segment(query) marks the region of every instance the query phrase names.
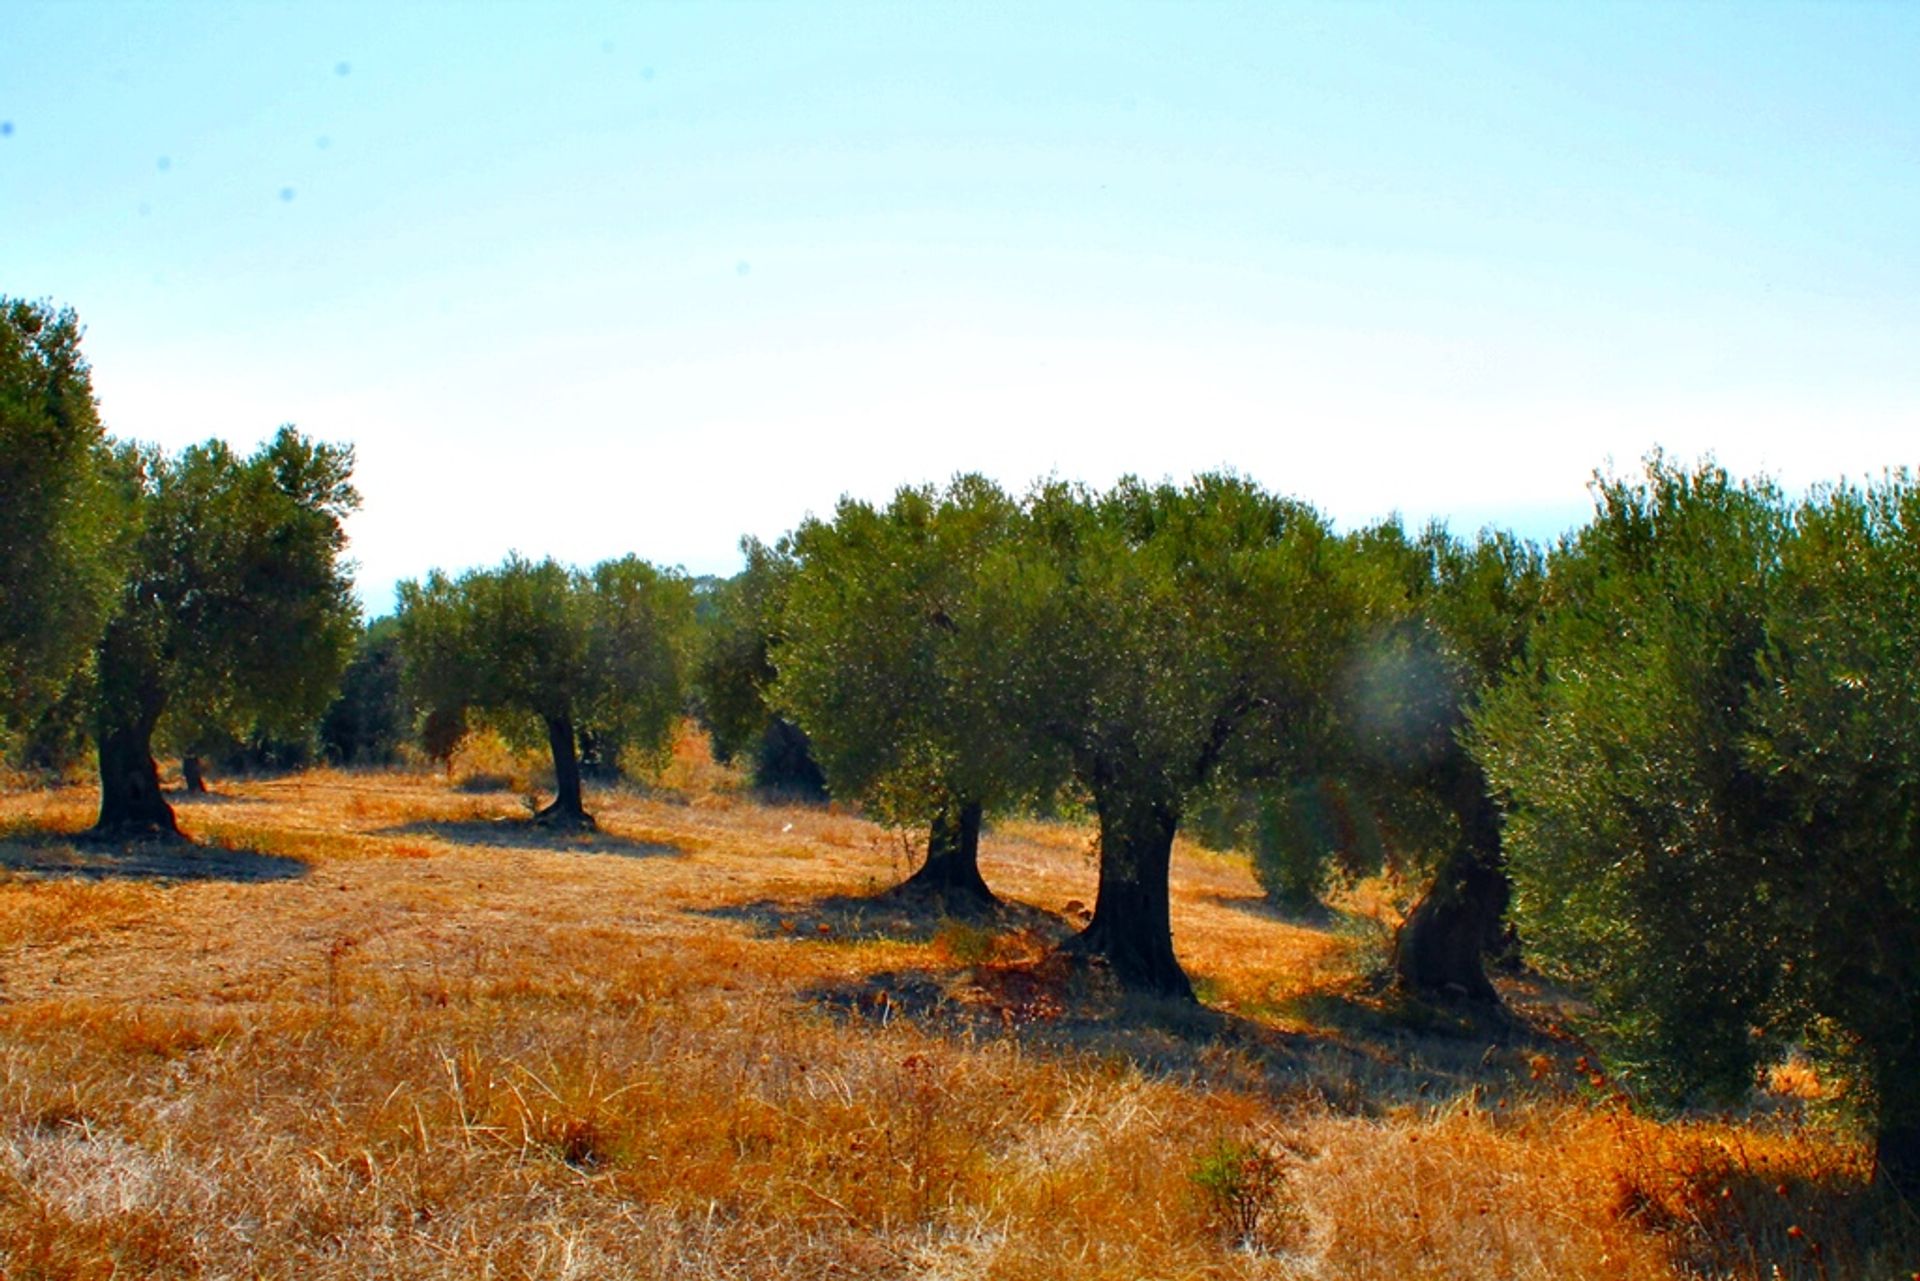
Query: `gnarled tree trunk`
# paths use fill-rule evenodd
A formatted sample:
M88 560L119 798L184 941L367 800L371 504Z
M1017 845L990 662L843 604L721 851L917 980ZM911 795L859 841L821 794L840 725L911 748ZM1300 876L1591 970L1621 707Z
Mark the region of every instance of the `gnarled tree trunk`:
M950 908L978 910L996 905L998 900L986 884L978 868L978 846L982 820L982 806L976 802L957 802L937 813L930 825L926 862L900 887L905 892L936 897Z
M755 786L775 791L790 792L806 798L825 800L828 794L825 777L812 756L808 737L796 724L782 717L771 716L763 730L754 762Z
M583 778L604 781L617 780L620 774L619 757L620 744L605 733L583 726L576 729L579 767Z
M1067 953L1102 959L1124 989L1189 1001L1195 1000L1191 984L1172 949L1170 918L1170 851L1179 818L1177 805L1145 797L1117 786L1096 795L1100 837L1099 883L1093 918L1085 930L1062 945Z
M593 818L584 810L581 773L575 747L574 729L569 717L547 717L546 723L556 776L556 798L551 804L539 811L536 817L539 822L553 825L593 827Z
M1482 771L1462 760L1453 766L1445 789L1460 825L1460 835L1425 895L1417 902L1395 936L1392 961L1396 982L1404 990L1430 998L1498 1001L1498 995L1486 973L1486 954L1500 944L1503 919L1511 892L1501 853L1498 811L1490 798Z
M157 715L143 716L134 723L101 730L96 737L101 787L100 814L90 834L101 839L178 839L181 835L173 812L160 789L157 765L151 753L151 739Z

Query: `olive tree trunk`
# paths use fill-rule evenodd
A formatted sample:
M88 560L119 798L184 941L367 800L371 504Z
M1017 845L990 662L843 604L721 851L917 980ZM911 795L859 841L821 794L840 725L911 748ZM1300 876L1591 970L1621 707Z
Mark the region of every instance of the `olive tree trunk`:
M157 716L144 714L132 723L100 730L96 737L101 788L100 813L90 834L101 839L176 839L181 836L174 813L161 791L157 765L151 752L151 740Z
M1396 983L1404 990L1429 998L1498 1002L1498 995L1486 973L1486 953L1499 945L1511 889L1501 853L1499 815L1488 794L1485 777L1477 767L1461 761L1452 770L1443 790L1458 820L1461 832L1428 890L1416 904L1394 937L1392 960Z
M584 810L581 772L576 752L574 727L568 717L548 717L545 721L555 768L556 796L552 803L537 813L538 822L563 826L591 827L594 819Z
M1102 960L1124 989L1188 1001L1195 1000L1192 987L1172 948L1170 917L1170 869L1172 845L1179 818L1177 806L1130 793L1117 787L1096 795L1100 844L1099 883L1093 918L1085 929L1062 945L1067 953Z
M980 909L994 906L999 902L984 881L978 866L978 848L983 806L976 802L958 802L938 812L930 824L926 861L901 887L905 892L936 897L951 907Z
M772 716L767 721L758 744L753 769L755 785L761 788L792 793L805 798L824 800L828 794L825 777L812 755L808 738L796 724L782 717Z

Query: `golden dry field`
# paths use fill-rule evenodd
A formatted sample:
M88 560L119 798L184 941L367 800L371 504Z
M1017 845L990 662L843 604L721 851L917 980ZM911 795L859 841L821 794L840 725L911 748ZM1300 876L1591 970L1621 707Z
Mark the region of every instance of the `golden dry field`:
M459 790L435 773L333 772L216 784L217 796L177 806L194 847L98 848L68 838L92 819L91 790L9 791L0 812L0 1277L1483 1278L1920 1276L1913 1214L1868 1192L1862 1151L1781 1092L1744 1119L1658 1122L1631 1111L1557 1031L1549 997L1520 985L1507 993L1528 1024L1468 1026L1369 997L1362 973L1378 956L1365 921L1289 922L1269 910L1241 860L1181 846L1175 863L1175 941L1208 1006L1199 1012L1128 1001L1047 959L1095 885L1086 828L1036 822L1002 823L983 842L983 872L1012 905L995 922L951 922L877 896L908 870L901 837L842 812L756 801L687 738L660 785L593 793L600 832L565 837L532 827L516 792Z

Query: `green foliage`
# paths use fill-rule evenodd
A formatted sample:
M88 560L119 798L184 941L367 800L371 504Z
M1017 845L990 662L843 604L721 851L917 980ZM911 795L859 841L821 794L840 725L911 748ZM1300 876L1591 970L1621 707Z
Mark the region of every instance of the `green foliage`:
M244 738L218 744L211 757L222 773L290 772L309 768L320 757L316 734L276 736L257 728Z
M1336 539L1317 512L1232 475L1207 475L1183 487L1125 479L1103 495L1061 483L1044 484L1028 500L1026 531L1009 555L989 562L983 580L1004 669L995 686L1020 712L1011 718L1065 757L1099 817L1101 877L1093 922L1073 946L1103 958L1123 985L1179 998L1192 995L1169 940L1168 879L1173 836L1193 806L1234 783L1296 778L1309 771L1329 741L1332 686L1364 612Z
M944 490L903 488L885 509L843 499L831 523L810 519L791 538L792 571L785 582L779 643L773 652L776 703L804 729L836 795L864 800L886 818L901 823L925 823L956 801L998 806L1044 789L1055 776L1005 696L1017 657L1003 641L1004 626L982 584L996 562L1007 557L1022 528L1020 506L983 477L962 475Z
M1202 816L1214 842L1248 848L1259 880L1275 902L1297 909L1315 905L1335 867L1356 876L1391 864L1406 873L1426 873L1466 835L1459 797L1484 795L1477 773L1468 780L1459 776L1472 768L1459 737L1469 709L1518 657L1545 581L1543 559L1532 546L1490 531L1467 543L1434 524L1413 541L1393 519L1342 538L1336 561L1341 595L1353 621L1334 669L1321 691L1327 726L1303 772L1284 769L1229 786L1207 801Z
M92 693L91 682L83 677L70 681L56 701L35 716L19 730L9 749L13 763L20 767L56 775L74 771L88 761L93 726Z
M1794 1025L1818 1030L1854 1064L1859 1082L1878 1107L1883 1131L1905 1126L1907 1145L1920 1141L1920 490L1904 472L1864 489L1842 486L1817 493L1798 508L1780 558L1769 616L1768 641L1751 701L1743 747L1769 794L1768 816L1779 822L1752 854L1765 868L1772 895L1749 908L1766 913L1778 966L1776 1002ZM1920 1175L1920 1152L1908 1147L1906 1176Z
M1297 910L1316 906L1337 873L1350 877L1380 868L1389 858L1384 832L1368 796L1350 782L1323 776L1283 789L1269 786L1260 790L1250 849L1256 879L1274 902Z
M1185 824L1190 836L1212 849L1237 849L1248 854L1256 880L1273 903L1292 911L1312 911L1320 905L1324 894L1341 875L1361 875L1384 865L1390 856L1369 799L1343 777L1325 774L1249 781L1227 780L1199 794L1189 804Z
M1920 1180L1920 494L1904 473L1862 490L1847 485L1820 491L1793 509L1766 483L1737 484L1712 465L1685 473L1654 457L1643 482L1601 481L1596 520L1554 555L1550 610L1528 653L1535 679L1506 683L1476 717L1475 749L1506 796L1519 910L1543 958L1590 983L1619 1061L1667 1096L1744 1093L1759 1059L1786 1040L1830 1050L1875 1111L1881 1161L1909 1189Z
M1405 851L1433 855L1461 838L1455 777L1470 766L1461 737L1471 710L1517 663L1541 606L1545 583L1545 561L1536 548L1505 533L1488 531L1467 543L1435 523L1411 541L1393 520L1349 536L1350 565L1369 607L1365 630L1340 678L1337 706L1342 771L1380 814ZM1476 776L1466 790L1472 795L1482 791Z
M587 677L576 704L582 723L591 728L607 761L619 761L624 753L658 764L670 750L673 733L682 713L693 607L689 582L679 570L660 569L632 555L595 564L586 581L584 658Z
M357 629L357 609L345 570L343 518L359 504L350 482L352 450L311 441L284 427L272 440L244 459L218 440L189 448L173 459L152 451L122 450L121 475L139 522L132 562L99 648L99 720L103 727L156 723L163 738L188 746L215 737L237 742L256 736L304 738L332 698Z
M825 780L811 754L809 741L799 727L774 712L770 700L776 673L769 652L779 640L785 589L795 565L785 547L769 547L750 537L741 543L747 565L738 576L715 585L703 598L694 674L700 718L709 733L715 757L724 763L742 755L751 757L754 780L759 787L818 797L825 795Z
M327 759L334 764L386 764L394 762L412 724L413 710L403 695L398 621L389 616L373 621L359 634L353 655L342 675L339 694L322 719L318 733Z
M1774 1008L1781 963L1779 920L1799 909L1766 848L1783 815L1765 779L1751 767L1746 746L1787 523L1779 494L1765 484L1738 484L1711 464L1686 473L1655 457L1643 482L1600 480L1596 519L1552 556L1549 612L1535 633L1530 654L1537 679L1509 681L1493 693L1476 719L1476 752L1508 803L1508 841L1520 921L1539 961L1591 982L1619 1066L1659 1093L1736 1095L1748 1089L1762 1044L1751 1032Z
M1220 778L1293 780L1309 771L1328 741L1332 689L1364 607L1351 578L1343 572L1339 544L1318 513L1235 476L1203 476L1184 488L1125 480L1103 496L1055 483L1033 496L1029 550L995 580L1010 624L1003 643L1022 658L1013 687L1022 691L1034 721L1068 750L1080 780L1095 796L1125 791L1178 816Z
M497 569L472 571L454 580L435 570L423 583L411 581L399 585L398 637L408 695L442 724L469 710L485 715L488 723L524 745L560 724L569 735L586 726L610 760L623 748L644 754L666 751L682 706L683 650L694 609L690 585L678 571L662 570L632 556L602 563L583 573L551 561L531 562L515 555Z
M64 698L71 708L74 682L84 675L121 574L128 513L112 481L112 462L93 398L89 368L80 351L81 330L73 311L56 311L46 304L0 298L0 604L0 730L25 729L30 751L60 753L74 718L58 709Z
M778 627L785 580L793 566L784 552L747 537L740 545L747 564L739 575L716 584L703 596L694 674L702 723L708 729L715 757L723 763L752 750L771 714L766 697L775 675L768 649Z
M187 747L275 740L302 743L329 697L354 631L356 612L340 557L345 541L340 521L358 502L349 482L352 451L310 442L287 427L246 459L215 441L172 456L107 441L99 425L75 316L35 304L0 299L0 599L0 729L23 730L24 752L56 764L72 753L77 728L88 719L98 740L112 735L120 747L102 761L103 783L126 782L130 770L150 776L153 737ZM149 781L138 814L114 812L125 789L107 786L101 816L171 831L164 804Z

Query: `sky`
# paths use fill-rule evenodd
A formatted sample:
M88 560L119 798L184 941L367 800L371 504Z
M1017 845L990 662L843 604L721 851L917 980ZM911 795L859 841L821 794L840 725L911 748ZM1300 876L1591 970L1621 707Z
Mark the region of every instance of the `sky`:
M1391 514L1549 539L1587 516L1594 471L1632 471L1651 448L1800 486L1920 462L1920 11L1918 4L648 4L100 4L11 0L0 45L0 292L76 309L108 430L173 448L214 436L248 447L284 423L355 448L363 506L348 525L367 611L386 612L396 580L498 562L509 550L584 564L630 552L697 573L733 573L742 534L771 539L837 502L978 470L1017 490L1046 475L1104 484L1230 468L1318 506L1345 529Z

